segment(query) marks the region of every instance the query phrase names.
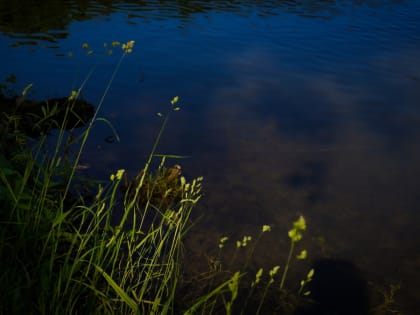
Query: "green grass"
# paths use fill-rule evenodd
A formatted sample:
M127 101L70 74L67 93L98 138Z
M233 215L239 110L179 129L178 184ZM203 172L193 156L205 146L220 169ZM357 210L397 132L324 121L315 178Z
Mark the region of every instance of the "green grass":
M189 183L183 178L176 178L177 200L161 209L151 198L153 191L163 188L157 177L163 178L164 162L156 174L149 170L156 148L169 116L164 117L162 127L138 181L134 181L124 196L121 192L124 170L119 170L112 175L109 182L98 186L95 195L87 201L75 191L76 170L88 138L95 122L102 119L98 115L101 106L124 57L132 51L134 41L122 45L123 53L107 85L94 117L79 138L76 154L72 157L62 155L69 143L65 125L60 126L55 146L51 149L47 145L47 135L42 135L34 146L16 146L10 157L3 156L0 172L2 202L0 248L2 274L0 280L3 293L0 298L1 314L165 314L173 311L174 294L180 269L182 238L188 227L191 210L201 197L201 177ZM68 100L68 114L87 81L89 74L79 90L72 92ZM9 124L15 123L12 130L19 130L18 119L8 117ZM171 111L178 110L173 99ZM164 187L169 195L169 187ZM165 156L157 159L165 160Z
M246 236L233 243L226 237L221 238L218 245L219 254L193 288L193 292L184 293L185 282L182 278L183 264L183 239L192 226L191 214L202 195L202 177L188 181L174 169L166 166L168 160L180 156L156 154L160 139L172 114L180 110L178 97L172 98L166 113L160 113L161 127L151 148L149 156L137 176L129 180L123 169L111 171L109 181L98 184L86 178L79 178L77 170L88 139L96 122L103 121L112 126L106 119L99 116L100 110L123 60L133 50L134 41L122 45L122 54L106 87L92 119L81 133L75 138L73 131L66 131L66 116L74 115L73 108L95 68L90 71L78 89L71 92L67 101L65 114L62 123L52 122L58 129L54 146L50 145L48 135L42 134L35 142L22 134L19 116L11 114L3 115L0 162L0 200L2 207L0 215L0 286L2 290L0 297L0 314L213 314L265 314L273 301L277 308L272 313L291 314L301 298L311 294L305 289L314 274L312 269L302 281L298 292L293 294L285 288L285 281L294 260L306 259L305 249L296 255L295 250L306 227L305 218L299 217L288 233L290 240L289 254L283 266L277 265L267 271L260 267L253 275L249 271L249 262L263 234L271 231L270 225L264 225L257 237ZM45 121L52 116L56 104L43 108L41 120ZM231 251L230 264L222 268L222 253L228 246ZM245 253L242 267L234 262ZM81 187L90 186L90 193L81 193ZM31 85L27 86L20 97L25 97ZM113 42L110 46L117 47L121 43ZM88 44L82 46L91 54ZM150 168L155 164L160 165L155 169Z

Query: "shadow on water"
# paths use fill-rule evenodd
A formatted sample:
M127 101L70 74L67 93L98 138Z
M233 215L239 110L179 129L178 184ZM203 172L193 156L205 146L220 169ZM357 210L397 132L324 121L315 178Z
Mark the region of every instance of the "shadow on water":
M344 260L326 259L322 259L315 262L312 267L315 271L313 279L309 284L307 288L310 293L311 302L306 305L300 307L293 315L325 315L329 314L342 315L365 315L369 314L369 302L368 283L362 273L353 263Z

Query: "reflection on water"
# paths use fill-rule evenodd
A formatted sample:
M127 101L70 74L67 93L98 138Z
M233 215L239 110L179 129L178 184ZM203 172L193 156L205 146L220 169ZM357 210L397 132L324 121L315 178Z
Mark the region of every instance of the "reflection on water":
M120 1L94 0L64 1L44 0L35 6L31 1L25 0L10 1L6 0L0 0L0 32L16 39L13 45L35 45L42 41L55 42L70 35L67 29L72 22L93 19L120 12L127 16L127 23L149 22L155 20L163 20L176 19L184 23L194 20L194 14L206 14L212 12L227 12L244 16L255 16L262 17L277 15L281 12L296 14L308 18L330 18L340 14L348 14L349 7L357 6L380 7L404 2L400 0L388 0L379 2L374 0L356 1L347 0L325 1L268 1L256 3L250 0L230 1L215 1L211 2L198 0L186 1L156 0L140 1Z
M111 133L107 126L98 125L85 157L87 164L97 164L92 173L124 167L133 174L142 165L159 126L155 113L162 110L174 95L180 95L182 110L173 117L164 136L160 152L188 155L188 159L178 161L188 177L204 175L206 192L200 211L204 216L187 242L191 262L205 261L205 257L216 251L218 237L228 233L235 239L247 234L257 234L262 224L273 224L273 229L260 245L251 266L282 264L287 248L287 229L298 214L305 214L309 229L304 243L312 258L329 257L352 261L367 273L369 279L378 283L401 283L401 308L416 309L418 292L420 196L418 189L420 174L420 82L420 5L415 1L267 1L257 4L253 1L64 1L45 1L35 8L27 1L0 1L1 54L4 64L2 76L15 72L18 79L17 88L34 81L38 97L52 97L51 93L67 93L80 79L93 63L91 57L77 55L77 47L88 41L95 52L101 49L104 41L136 39L137 50L127 58L104 106L103 115L111 120L120 133L121 143L103 142ZM98 100L116 61L115 55L101 60L100 66L83 95L90 101ZM64 58L69 50L75 51L75 59Z

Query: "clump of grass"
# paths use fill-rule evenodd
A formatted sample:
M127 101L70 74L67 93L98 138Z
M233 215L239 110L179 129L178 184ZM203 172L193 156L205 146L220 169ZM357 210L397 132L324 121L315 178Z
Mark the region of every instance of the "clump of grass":
M165 116L159 133L141 175L122 196L121 191L125 171L121 169L111 175L109 182L99 186L89 202L82 198L71 198L75 182L77 168L90 133L96 121L100 120L98 114L108 91L124 57L133 51L134 41L130 41L122 45L123 53L106 87L93 118L79 138L79 149L71 160L65 160L62 154L66 148L65 118L59 130L55 146L50 151L46 145L46 134L40 137L35 147L22 149L14 155L12 160L6 159L0 164L1 199L4 206L1 214L0 249L2 274L0 284L4 292L0 297L1 313L10 314L164 314L173 312L174 296L182 261L182 239L188 227L190 213L201 196L201 177L188 182L184 177L176 177L176 198L170 203L159 203L156 196L170 192L171 187L165 186L155 178L151 177L150 164L156 158L162 159L158 174L166 174L164 163L166 156L157 156L155 152L169 115ZM76 102L90 74L78 90L71 93L68 102ZM179 111L177 96L171 103L171 111ZM153 221L146 220L147 214L153 212ZM139 196L144 199L138 203ZM120 45L116 41L113 46Z
M397 303L396 294L402 287L398 284L390 284L388 288L383 288L380 290L381 300L383 300L373 307L372 311L372 315L389 315L387 314L403 315L403 312L399 310Z

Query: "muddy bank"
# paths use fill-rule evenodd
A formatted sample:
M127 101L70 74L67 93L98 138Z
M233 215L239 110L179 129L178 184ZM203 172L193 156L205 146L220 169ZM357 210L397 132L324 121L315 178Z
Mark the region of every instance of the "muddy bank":
M62 128L66 129L70 129L83 126L93 117L96 108L90 103L82 99L78 99L70 100L66 97L60 98L54 98L40 101L32 100L26 100L19 96L15 97L6 97L0 94L0 130L2 134L14 132L18 130L31 137L37 137L48 132L52 129Z

